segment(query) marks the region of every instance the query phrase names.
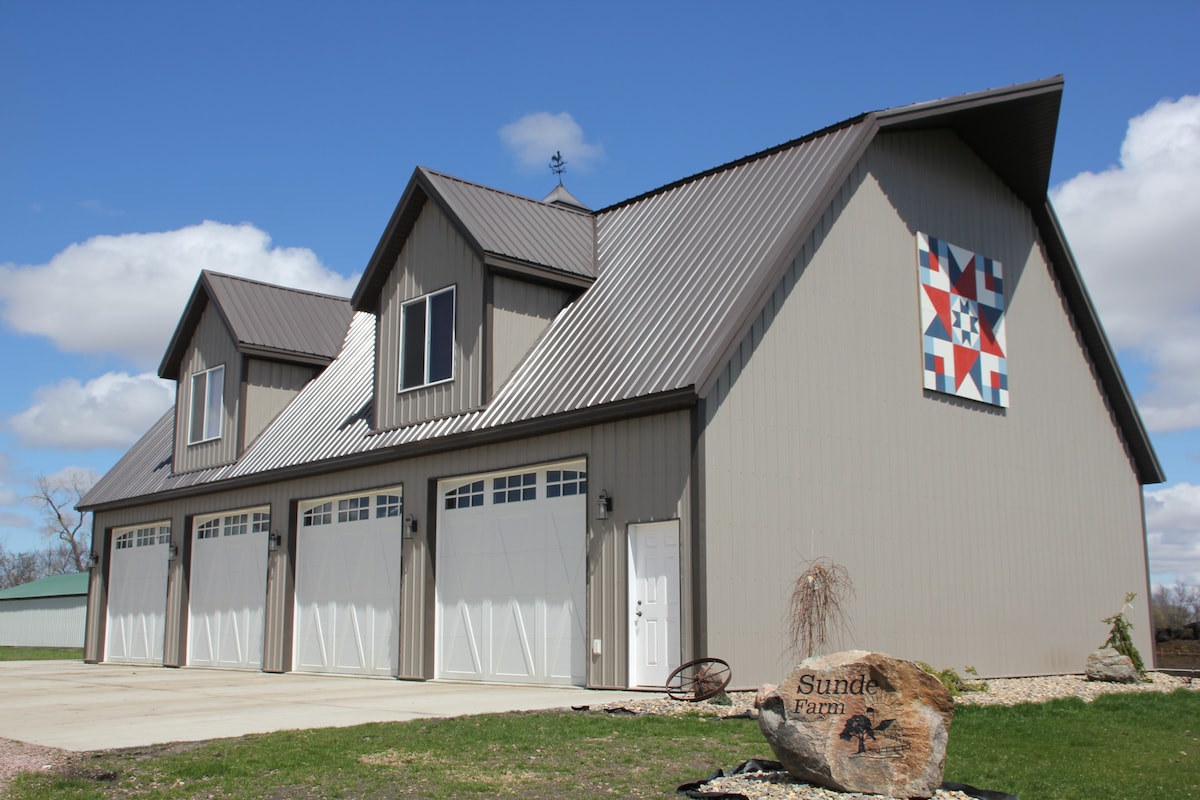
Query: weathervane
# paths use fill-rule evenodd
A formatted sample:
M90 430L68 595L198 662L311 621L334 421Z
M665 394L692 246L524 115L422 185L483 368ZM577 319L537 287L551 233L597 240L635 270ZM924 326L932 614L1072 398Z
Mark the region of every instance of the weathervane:
M565 171L567 162L561 157L561 151L557 151L551 157L549 167L552 173L556 175L560 186L562 185L562 175Z

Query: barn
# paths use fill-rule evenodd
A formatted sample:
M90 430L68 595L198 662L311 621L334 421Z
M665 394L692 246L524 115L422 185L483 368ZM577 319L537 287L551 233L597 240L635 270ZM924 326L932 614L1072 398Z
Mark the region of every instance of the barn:
M786 635L790 586L808 558L826 557L846 568L855 590L840 644L998 676L1080 672L1127 592L1149 588L1141 487L1164 477L1046 193L1064 82L1060 77L861 115L596 211L559 186L541 202L416 167L351 298L338 298L202 271L159 368L177 386L177 402L86 496L80 508L95 513L95 557L89 595L87 661L597 687L660 687L671 667L700 655L725 658L739 686L779 680L794 660ZM1150 653L1149 620L1134 619L1138 647Z
M80 648L84 642L89 580L87 572L51 576L0 591L0 646L23 647Z

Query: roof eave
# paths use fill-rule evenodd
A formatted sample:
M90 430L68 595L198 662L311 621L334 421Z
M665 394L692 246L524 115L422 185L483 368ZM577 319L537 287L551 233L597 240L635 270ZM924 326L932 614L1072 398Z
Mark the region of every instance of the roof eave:
M1151 441L1087 289L1053 207L1048 199L1033 209L1033 215L1061 290L1090 355L1093 368L1108 400L1111 411L1117 421L1140 482L1144 485L1164 482L1166 478Z

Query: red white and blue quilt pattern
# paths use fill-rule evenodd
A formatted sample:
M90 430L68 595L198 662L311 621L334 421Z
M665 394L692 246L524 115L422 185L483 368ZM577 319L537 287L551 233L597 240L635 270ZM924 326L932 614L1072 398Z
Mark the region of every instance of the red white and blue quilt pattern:
M925 388L1003 407L1009 405L1005 330L1005 313L1003 271L1001 263L922 233L917 233Z

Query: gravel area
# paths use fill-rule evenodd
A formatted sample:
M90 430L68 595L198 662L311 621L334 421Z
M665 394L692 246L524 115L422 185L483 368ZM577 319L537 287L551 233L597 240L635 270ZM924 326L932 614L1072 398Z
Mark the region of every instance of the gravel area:
M956 699L957 704L1010 705L1027 702L1044 702L1054 698L1074 696L1090 701L1101 694L1123 692L1170 692L1180 688L1200 691L1200 682L1152 672L1148 683L1129 685L1089 682L1081 676L1060 676L1012 679L990 679L988 692L967 693ZM723 777L706 784L705 790L739 792L754 800L857 800L868 796L834 792L794 781L784 773L750 773L745 775ZM0 738L0 795L4 794L13 777L22 772L56 770L89 755ZM662 714L698 713L715 717L753 714L754 692L731 692L728 706L711 702L690 703L671 700L657 695L597 708L611 713ZM961 792L937 792L935 800L971 800ZM873 795L870 800L887 800ZM730 769L736 765L720 765Z
M18 774L23 772L50 771L58 768L78 758L78 754L56 748L35 745L8 739L0 738L0 796L5 793L10 782Z

